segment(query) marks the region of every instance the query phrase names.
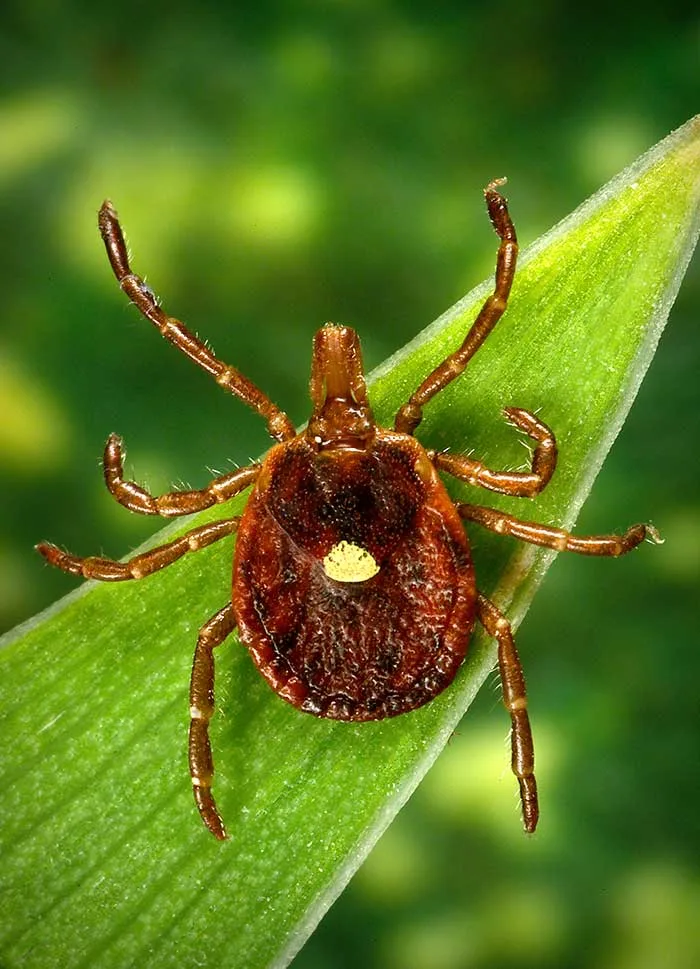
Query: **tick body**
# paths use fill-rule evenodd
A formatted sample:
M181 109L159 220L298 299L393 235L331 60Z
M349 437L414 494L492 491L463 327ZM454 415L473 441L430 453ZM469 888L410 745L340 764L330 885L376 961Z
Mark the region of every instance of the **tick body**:
M287 445L278 445L267 459L239 527L234 565L233 602L240 636L271 687L301 709L322 717L352 721L373 720L410 711L433 698L452 681L464 656L476 609L475 579L462 523L427 455L415 439L389 431L378 431L368 448L319 451L304 438Z
M472 485L513 496L534 497L549 483L558 458L554 434L535 415L516 407L505 408L506 418L534 442L531 466L527 472L494 471L471 457L425 450L413 434L429 401L461 373L505 310L515 271L518 240L497 180L484 190L489 216L500 239L494 288L459 347L430 373L399 410L392 429L376 426L368 400L358 337L350 327L327 324L314 337L310 387L312 414L307 428L297 434L287 415L235 368L222 362L178 320L165 314L151 289L132 271L119 221L109 201L100 209L99 226L113 271L125 293L163 336L263 417L276 443L261 462L216 478L205 489L154 496L123 476L122 444L115 434L108 439L104 456L105 481L114 498L133 512L169 517L190 514L227 501L252 484L252 492L243 515L196 527L178 539L123 562L94 557L79 558L45 542L36 547L50 563L70 573L105 581L141 579L184 556L237 532L230 601L201 627L195 650L190 687L189 764L196 804L207 828L220 840L227 835L212 794L213 763L208 726L214 711L214 651L235 628L261 674L278 695L307 714L345 721L377 720L410 712L431 700L451 684L464 657L472 629L478 620L496 641L504 701L511 718L512 769L518 779L525 829L534 832L539 813L524 675L507 618L477 588L464 521L549 548L602 556L620 556L658 533L649 525L634 525L622 535L576 537L563 530L521 520L483 506L452 502L438 473L450 474Z

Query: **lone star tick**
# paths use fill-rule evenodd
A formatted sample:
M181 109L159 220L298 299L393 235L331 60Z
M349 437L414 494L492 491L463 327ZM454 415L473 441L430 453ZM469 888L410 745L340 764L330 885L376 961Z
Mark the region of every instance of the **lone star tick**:
M104 478L113 497L132 512L169 517L191 514L229 500L250 485L254 486L243 515L195 527L180 538L122 562L96 557L79 558L45 542L36 547L50 563L67 572L102 581L138 580L236 532L231 600L201 627L195 649L190 686L189 764L196 803L205 825L218 840L227 836L212 793L213 762L207 726L214 712L214 651L235 628L263 677L285 701L315 716L347 721L377 720L409 712L432 700L451 683L462 663L476 619L496 641L504 702L511 718L512 769L518 779L525 830L535 831L539 812L524 676L509 622L492 601L478 591L463 520L544 547L597 556L618 556L659 535L652 526L637 523L621 535L576 537L561 529L524 521L490 508L451 501L438 472L502 494L532 498L546 487L555 469L557 452L554 433L532 413L516 407L505 408L506 419L535 442L529 472L494 471L471 457L427 450L413 437L426 404L460 374L505 311L514 276L518 246L514 227L497 179L484 189L488 215L500 240L493 293L487 298L461 345L431 372L398 411L392 429L376 426L369 405L358 337L350 327L327 324L315 334L310 379L311 417L307 427L298 434L287 415L237 369L222 362L178 320L165 314L152 290L133 272L116 212L109 201L102 203L98 223L111 265L122 290L164 337L264 418L276 443L261 462L215 478L204 490L177 491L156 497L123 476L122 442L116 434L108 438L104 454Z

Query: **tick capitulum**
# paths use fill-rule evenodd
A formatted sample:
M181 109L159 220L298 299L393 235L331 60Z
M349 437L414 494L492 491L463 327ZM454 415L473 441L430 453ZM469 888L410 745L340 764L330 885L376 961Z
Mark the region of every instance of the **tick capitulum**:
M227 836L212 794L213 763L207 727L214 712L214 651L235 628L264 678L284 700L315 716L350 721L376 720L408 712L430 701L451 683L461 664L476 620L496 639L504 703L511 717L512 769L518 779L525 829L535 831L539 810L524 676L508 619L477 588L464 521L541 546L596 556L619 556L658 534L650 525L634 525L622 535L576 537L563 530L524 521L487 507L451 501L438 472L448 473L472 485L511 496L534 497L547 485L556 467L557 449L553 432L532 413L512 406L505 409L507 420L534 441L531 468L526 472L494 471L471 457L425 450L413 435L430 400L459 376L505 311L517 263L517 238L498 179L484 189L489 216L500 241L494 288L460 346L429 374L398 411L392 428L377 427L369 405L358 337L350 327L327 324L314 337L310 389L313 411L307 428L298 435L286 414L234 367L222 362L178 320L165 314L152 290L132 271L117 214L109 201L100 207L99 227L114 274L126 295L167 340L263 417L276 443L261 462L215 478L205 489L154 496L123 476L122 442L111 434L103 454L106 487L121 505L137 513L170 517L189 514L226 502L252 484L253 490L243 515L196 527L178 539L122 562L96 557L79 558L45 542L36 547L50 563L70 573L105 581L140 579L236 532L231 600L201 627L196 645L190 685L189 764L196 804L207 828L220 840Z

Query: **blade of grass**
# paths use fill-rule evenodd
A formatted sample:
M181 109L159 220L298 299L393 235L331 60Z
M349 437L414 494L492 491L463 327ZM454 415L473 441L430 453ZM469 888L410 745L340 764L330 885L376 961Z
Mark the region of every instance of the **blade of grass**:
M317 721L280 702L255 673L247 656L233 641L218 656L217 713L212 732L217 762L216 793L232 839L219 845L200 827L191 800L184 756L189 665L198 626L229 597L230 548L214 547L138 584L85 586L6 638L0 656L3 815L0 836L0 956L4 967L107 967L140 965L243 967L284 966L289 962L441 750L494 663L494 646L478 635L455 685L426 708L393 721L358 726ZM534 519L572 523L627 412L651 358L697 237L700 188L700 124L696 118L662 142L524 254L507 315L463 376L429 406L418 436L429 446L472 450L494 468L518 464L519 444L498 414L505 403L537 410L558 434L562 458L553 482L535 503L487 496L488 503ZM371 383L377 419L385 423L425 373L457 343L491 284L484 283L378 370ZM552 556L492 535L475 534L479 584L519 622ZM183 529L181 523L154 536L152 545ZM226 516L241 510L243 499L226 507ZM455 496L470 491L454 483Z

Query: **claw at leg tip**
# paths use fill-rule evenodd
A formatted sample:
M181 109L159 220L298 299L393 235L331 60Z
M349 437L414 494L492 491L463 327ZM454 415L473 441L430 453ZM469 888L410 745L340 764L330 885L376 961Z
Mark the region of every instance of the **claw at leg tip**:
M646 532L646 538L654 544L660 545L665 543L665 540L660 534L656 527L650 524L645 524Z
M484 194L487 194L491 192L497 192L499 188L507 183L507 177L503 176L492 180L487 184L484 190Z

